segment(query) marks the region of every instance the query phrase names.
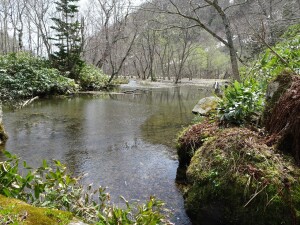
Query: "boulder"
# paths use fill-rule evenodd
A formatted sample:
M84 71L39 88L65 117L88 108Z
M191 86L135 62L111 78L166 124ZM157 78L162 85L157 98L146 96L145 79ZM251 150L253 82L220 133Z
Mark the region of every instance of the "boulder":
M176 176L176 183L186 183L186 170L190 163L191 159L198 148L201 147L205 140L210 137L213 136L218 129L218 126L216 122L211 122L209 119L205 118L201 123L190 126L181 133L178 138L177 143L177 151L179 163Z
M194 107L192 111L195 114L199 114L203 116L207 116L211 111L216 109L220 98L213 96L209 96L211 97L206 97L201 99Z
M267 87L266 95L266 99L267 101L271 99L278 90L280 85L279 81L275 80L271 82L270 82Z
M299 181L300 169L296 166L290 158L281 155L272 148L267 146L264 139L257 133L245 128L229 128L225 129L220 129L215 136L206 141L200 149L198 149L192 159L187 171L187 177L189 184L188 190L185 195L185 205L188 215L191 217L193 224L210 225L265 225L300 224L300 186Z

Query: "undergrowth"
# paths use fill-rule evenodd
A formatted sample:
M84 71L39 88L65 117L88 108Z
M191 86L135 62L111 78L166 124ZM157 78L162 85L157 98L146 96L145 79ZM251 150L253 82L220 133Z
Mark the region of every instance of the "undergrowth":
M5 196L19 199L29 203L34 206L52 208L68 211L87 222L94 224L141 224L170 224L165 215L168 211L164 209L164 203L152 197L144 204L130 203L122 197L126 207L119 208L110 203L110 198L109 194L105 192L105 188L99 187L95 189L90 185L86 187L80 184L81 177L76 178L69 175L66 171L66 167L61 162L56 160L50 165L44 160L41 167L34 169L23 162L25 174L23 174L19 171L20 163L18 157L7 152L4 153L8 160L0 162L0 194Z
M68 92L74 92L77 88L74 80L61 76L58 70L50 67L48 61L44 59L35 57L27 53L21 52L19 53L13 53L6 55L0 56L0 100L5 101L12 101L18 99L33 98L31 97L59 94L64 94Z
M268 83L276 78L285 71L291 71L288 73L300 74L300 25L299 24L290 27L282 37L283 41L279 42L274 46L272 46L272 50L268 49L262 54L260 56L258 60L254 62L254 66L251 68L242 68L241 71L243 78L243 82L238 82L236 81L224 90L224 97L220 102L218 108L218 116L221 121L238 125L257 123L262 115L265 103L265 99Z

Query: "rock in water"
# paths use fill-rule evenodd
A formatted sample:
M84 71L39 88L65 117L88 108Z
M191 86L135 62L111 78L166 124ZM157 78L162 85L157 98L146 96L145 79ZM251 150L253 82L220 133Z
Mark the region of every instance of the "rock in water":
M213 96L209 96L211 97L206 97L201 99L194 107L192 111L195 114L199 114L203 116L207 116L211 111L216 109L217 107L218 102L220 99L220 98Z

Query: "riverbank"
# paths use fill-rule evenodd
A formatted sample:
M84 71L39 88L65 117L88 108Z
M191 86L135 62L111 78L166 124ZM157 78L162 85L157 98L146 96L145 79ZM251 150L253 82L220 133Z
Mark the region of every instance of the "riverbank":
M166 88L170 87L187 86L196 86L204 88L213 88L215 82L220 82L218 83L222 84L229 81L228 80L222 79L199 79L195 78L191 80L187 78L182 78L178 84L175 84L173 80L165 80L151 81L134 79L130 79L128 83L129 84L123 84L122 83L121 88Z
M300 141L299 130L300 120L297 116L300 109L300 80L299 75L288 69L284 69L272 79L259 83L255 80L250 78L242 83L236 81L225 90L223 98L219 102L217 109L210 116L185 129L178 138L178 145L179 165L176 180L182 185L184 193L186 210L194 225L278 225L282 224L295 225L300 224L300 183L299 179L300 173Z

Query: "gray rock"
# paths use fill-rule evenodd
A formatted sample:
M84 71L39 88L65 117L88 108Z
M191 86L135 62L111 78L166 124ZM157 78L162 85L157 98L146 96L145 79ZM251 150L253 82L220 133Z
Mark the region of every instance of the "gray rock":
M211 111L216 109L217 107L218 102L220 99L220 98L213 96L209 96L211 97L206 97L201 99L194 107L192 111L195 114L199 114L203 116L207 116Z
M278 90L279 86L280 85L278 81L272 81L274 82L269 83L267 88L266 95L267 100L271 99L276 91Z
M67 225L89 225L75 218Z

